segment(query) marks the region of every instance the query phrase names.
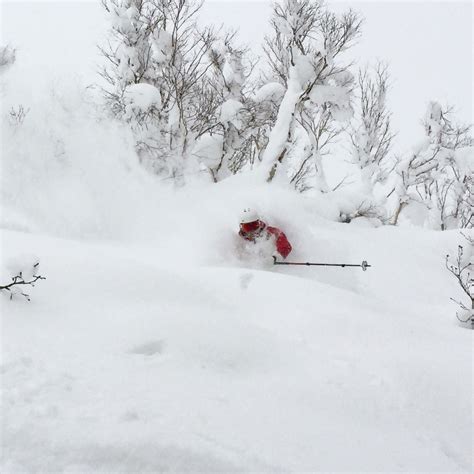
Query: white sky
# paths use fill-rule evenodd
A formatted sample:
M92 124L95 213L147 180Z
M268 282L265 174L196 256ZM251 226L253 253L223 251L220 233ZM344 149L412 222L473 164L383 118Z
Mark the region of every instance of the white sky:
M362 13L365 18L362 37L350 55L358 65L379 58L389 62L392 79L392 89L389 97L394 126L399 132L399 141L403 150L418 140L422 132L419 123L427 102L432 98L455 105L462 121L472 121L473 6L469 1L420 2L406 1L347 2L333 0L329 2L334 10L342 11L350 7ZM98 59L95 45L104 37L107 27L98 1L64 2L1 2L1 41L10 43L18 48L18 62L15 73L17 77L24 75L20 82L29 81L31 94L42 84L58 80L59 71L80 75L88 82L93 82ZM240 40L254 46L259 45L266 31L270 10L269 1L206 1L201 17L208 23L223 23L232 28L238 28Z

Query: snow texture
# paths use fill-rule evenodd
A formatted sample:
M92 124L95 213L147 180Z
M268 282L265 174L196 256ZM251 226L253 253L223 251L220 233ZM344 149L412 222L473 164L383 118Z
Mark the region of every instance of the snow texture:
M234 99L228 99L221 105L220 112L220 119L222 123L228 122L233 123L238 129L240 126L240 121L238 117L239 111L242 109L243 105L242 103Z
M1 261L0 274L0 278L6 282L12 277L17 276L21 274L24 280L31 280L34 276L38 274L39 266L39 259L37 255L21 253L17 255L9 257Z
M152 85L143 83L138 84L132 84L125 89L124 96L124 102L127 108L134 112L146 112L154 107L159 108L161 105L161 98L159 90Z
M130 170L125 181L121 165L110 167L92 155L69 153L62 167L62 177L81 202L93 189L97 173L108 171L92 206L72 218L62 210L72 199L44 163L36 167L36 180L21 172L6 191L17 185L26 190L21 200L3 202L2 254L10 257L27 251L40 257L45 281L30 291L31 303L1 295L2 333L3 472L169 472L382 471L470 472L471 406L471 335L455 323L452 295L458 296L456 284L443 269L443 254L457 246L458 233L340 224L329 221L339 212L324 198L304 197L276 186L263 186L257 176L243 174L212 186L198 181L176 192ZM283 229L294 246L291 260L359 263L366 258L373 267L363 274L360 269L273 267L267 248L243 243L236 234L242 203L253 204L266 221ZM19 232L11 224L20 212L30 232ZM94 222L104 222L92 235L83 232ZM60 188L64 199L51 199Z
M271 82L266 84L260 88L256 91L253 97L254 101L259 103L267 101L276 103L280 103L285 93L285 89L283 85L279 83L275 82Z
M311 101L318 105L328 104L332 105L331 114L335 120L342 122L347 122L352 116L353 111L350 102L350 94L346 87L327 85L315 85L310 94Z
M455 239L454 233L431 233L427 249L427 231L361 228L315 220L310 224L303 215L294 214L283 223L296 248L293 258L353 262L366 258L374 266L365 273L355 269L276 268L252 258L238 260L233 246L241 244L233 238L232 220L208 211L207 246L200 242L200 229L192 227L184 241L171 225L147 245L78 242L3 230L4 252L11 254L30 247L41 256L48 279L32 291L32 302L1 300L3 343L2 352L3 472L97 472L192 471L217 472L334 471L382 472L386 470L471 472L471 395L466 382L471 376L471 335L454 323L449 298L455 288L440 265L439 256ZM192 219L193 204L170 210L175 221ZM192 241L194 262L181 246ZM426 285L424 275L430 274L430 285Z

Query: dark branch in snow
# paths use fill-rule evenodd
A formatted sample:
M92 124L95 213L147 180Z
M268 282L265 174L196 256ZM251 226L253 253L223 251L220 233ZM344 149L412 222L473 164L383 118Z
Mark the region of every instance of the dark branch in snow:
M14 293L11 289L21 286L29 286L34 287L36 282L39 280L44 280L47 278L40 275L33 275L32 278L25 280L21 271L10 279L12 279L11 283L4 285L0 285L0 291L2 290L10 292L10 298L12 300ZM30 298L28 294L22 291L17 292L24 297L30 302ZM38 262L32 266L36 270L40 264Z
M24 106L20 104L20 105L16 107L12 107L9 112L9 120L12 125L21 125L24 121L30 109L29 108L25 108Z

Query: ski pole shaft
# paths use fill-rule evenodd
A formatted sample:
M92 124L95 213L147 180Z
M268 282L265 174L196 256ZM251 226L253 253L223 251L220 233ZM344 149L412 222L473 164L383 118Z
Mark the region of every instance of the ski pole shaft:
M317 266L340 267L361 267L364 272L366 269L372 267L365 260L360 264L338 264L326 263L304 262L287 262L277 261L276 257L274 257L274 265L283 265L306 266Z

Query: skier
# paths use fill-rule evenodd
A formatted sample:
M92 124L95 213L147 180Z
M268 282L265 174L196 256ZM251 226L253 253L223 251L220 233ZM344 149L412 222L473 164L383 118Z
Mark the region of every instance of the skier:
M276 253L284 259L289 255L292 250L292 247L284 233L278 228L267 225L264 221L260 220L259 215L254 211L250 209L245 209L242 214L240 221L240 228L239 235L246 240L255 243L262 240L271 240L274 242Z

